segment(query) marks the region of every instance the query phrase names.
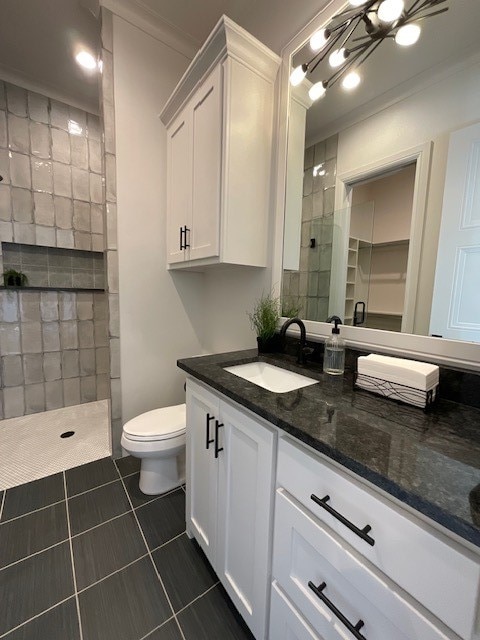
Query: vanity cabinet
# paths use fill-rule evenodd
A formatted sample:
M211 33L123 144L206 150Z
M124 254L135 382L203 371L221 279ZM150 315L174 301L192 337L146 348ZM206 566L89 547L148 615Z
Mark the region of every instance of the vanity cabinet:
M195 382L187 380L187 531L194 536L205 553L230 597L257 639L265 639L269 594L270 535L272 523L273 487L273 463L276 440L275 430L256 420Z
M263 267L267 265L267 238L270 203L273 125L274 84L280 60L276 55L224 15L193 61L164 108L161 118L167 129L167 260L169 268L192 268L221 263Z
M480 565L477 559L404 511L396 508L318 456L287 440L280 440L278 452L272 575L293 605L325 640L349 637L372 640L444 640L455 637L471 640L477 637L476 624L480 579ZM348 625L357 626L357 636ZM446 627L459 635L453 637Z

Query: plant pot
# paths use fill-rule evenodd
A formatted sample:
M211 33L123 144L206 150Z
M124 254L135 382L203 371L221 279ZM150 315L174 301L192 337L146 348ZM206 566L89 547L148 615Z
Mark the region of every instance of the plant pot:
M258 353L274 353L282 351L282 341L279 334L275 334L275 335L269 338L265 338L257 337Z

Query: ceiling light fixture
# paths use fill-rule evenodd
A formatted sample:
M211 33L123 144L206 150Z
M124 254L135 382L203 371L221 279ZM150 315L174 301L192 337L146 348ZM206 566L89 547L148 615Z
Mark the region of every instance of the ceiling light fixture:
M421 29L417 22L448 11L448 7L439 8L448 0L409 0L409 9L405 5L407 0L350 0L347 8L335 15L325 27L315 32L310 41L310 46L315 53L309 61L296 67L290 77L291 84L295 86L300 84L307 75L311 73L326 60L335 71L325 69L328 79L313 84L309 92L311 99L316 100L322 97L328 89L341 79L345 89L354 89L361 81L357 70L374 52L384 40L391 39L401 46L410 46L420 38Z
M75 57L77 63L82 67L88 70L92 70L97 69L97 62L93 55L85 50L81 50Z

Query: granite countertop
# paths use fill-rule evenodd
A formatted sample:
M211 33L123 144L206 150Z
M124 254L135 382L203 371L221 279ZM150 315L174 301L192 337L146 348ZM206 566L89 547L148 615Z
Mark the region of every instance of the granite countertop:
M258 357L256 349L178 360L178 366L192 376L205 383L393 496L480 548L480 409L441 399L429 412L375 396L368 392L353 389L353 373L347 371L344 376L328 376L313 364L300 368L292 357L278 354ZM222 367L260 360L318 379L319 383L291 392L279 394L271 392L226 371Z

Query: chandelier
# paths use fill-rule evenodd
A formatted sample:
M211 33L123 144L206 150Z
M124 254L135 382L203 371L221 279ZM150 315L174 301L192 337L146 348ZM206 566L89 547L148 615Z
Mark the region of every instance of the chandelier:
M361 79L358 69L374 52L384 40L393 39L399 46L410 46L418 41L421 31L420 23L425 19L448 11L448 7L438 8L448 0L414 0L410 7L406 9L404 0L349 0L349 6L331 19L327 26L315 32L310 40L310 47L314 54L310 61L296 67L291 74L290 81L293 86L297 86L322 63L326 60L325 78L310 87L309 96L314 101L324 96L327 90L341 79L343 88L350 90L355 88L360 83Z

